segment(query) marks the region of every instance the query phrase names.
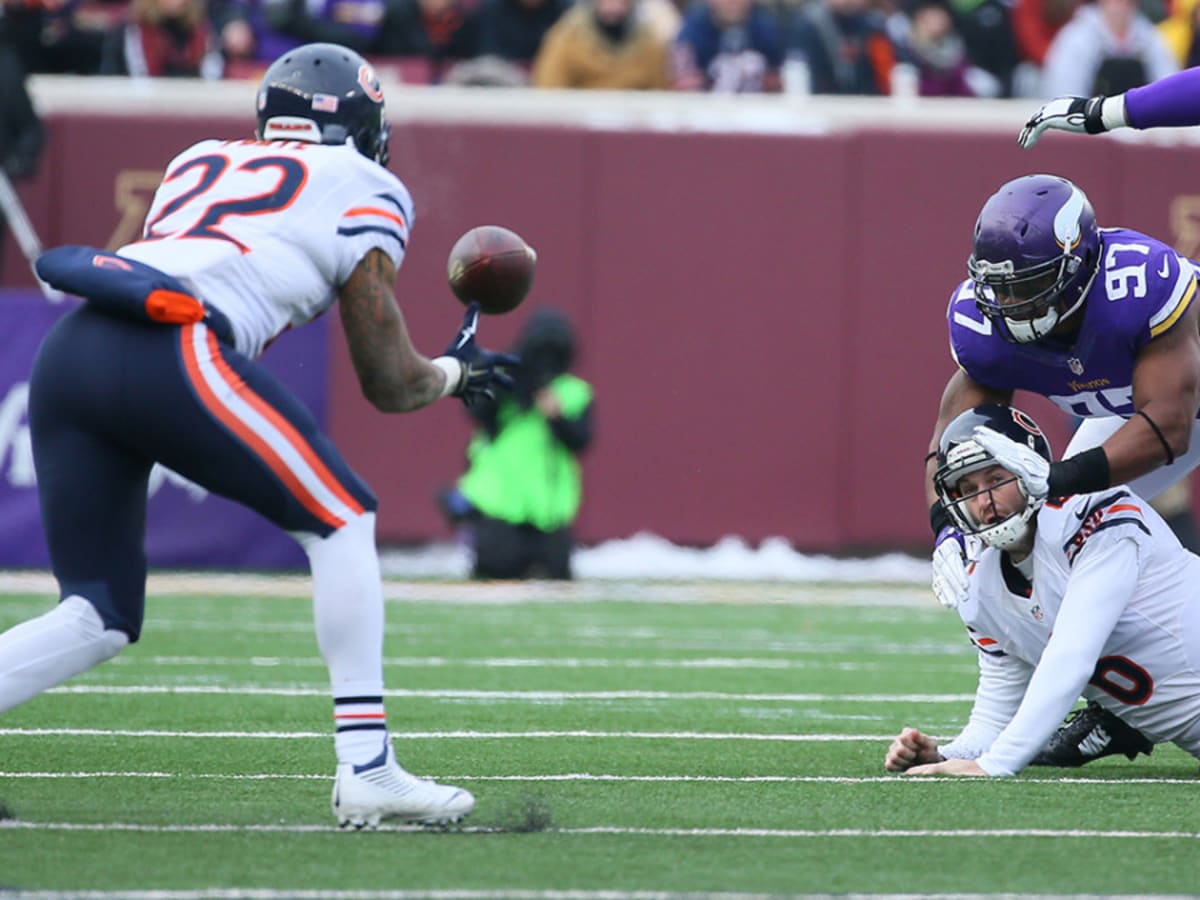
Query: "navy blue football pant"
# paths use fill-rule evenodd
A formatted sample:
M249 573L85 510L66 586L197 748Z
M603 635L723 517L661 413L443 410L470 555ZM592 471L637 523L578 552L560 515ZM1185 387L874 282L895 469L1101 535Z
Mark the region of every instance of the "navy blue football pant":
M41 511L54 573L64 597L79 594L95 605L107 628L123 630L135 642L143 620L146 568L144 545L148 476L157 461L211 491L244 504L287 531L327 536L351 519L377 507L374 496L319 429L312 415L275 377L224 342L205 324L173 326L116 318L84 305L59 321L45 338L35 361L30 388L30 423Z

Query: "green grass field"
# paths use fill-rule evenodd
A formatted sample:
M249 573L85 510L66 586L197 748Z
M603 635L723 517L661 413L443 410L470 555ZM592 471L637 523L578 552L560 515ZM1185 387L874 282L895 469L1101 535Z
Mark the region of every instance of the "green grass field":
M975 662L958 620L913 586L864 586L587 584L567 587L390 584L386 646L390 719L400 760L412 771L467 786L478 797L478 809L461 831L437 832L392 828L373 833L338 833L328 808L333 761L330 707L302 581L280 581L276 597L245 593L271 583L224 581L215 589L186 586L152 596L143 640L115 661L0 717L0 885L38 897L192 897L495 898L654 898L689 894L788 895L830 893L1192 894L1200 890L1200 782L1195 759L1167 745L1135 763L1110 758L1076 771L1035 769L1013 780L904 779L881 770L886 745L905 723L951 737L968 714ZM48 608L47 596L0 594L0 629Z

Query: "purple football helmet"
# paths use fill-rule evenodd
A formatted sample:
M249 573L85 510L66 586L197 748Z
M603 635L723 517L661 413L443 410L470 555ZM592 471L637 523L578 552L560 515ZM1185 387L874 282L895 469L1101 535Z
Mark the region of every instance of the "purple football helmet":
M982 427L997 432L1030 448L1048 461L1052 461L1052 452L1048 441L1035 421L1027 414L1013 407L989 404L976 407L962 413L949 423L940 438L938 452L938 467L934 475L934 484L941 502L957 528L965 534L974 534L990 546L1004 551L1023 541L1028 532L1030 522L1045 501L1030 499L1019 479L1013 476L965 494L960 485L963 477L997 465L996 461L975 439L975 428ZM988 523L978 521L972 513L969 501L981 493L992 490L1015 480L1026 499L1025 508L1000 521Z
M1005 183L984 205L976 222L972 253L968 261L968 271L976 286L976 305L1006 340L1022 344L1039 340L1080 308L1098 267L1101 241L1093 210L1085 194L1066 178L1038 173Z

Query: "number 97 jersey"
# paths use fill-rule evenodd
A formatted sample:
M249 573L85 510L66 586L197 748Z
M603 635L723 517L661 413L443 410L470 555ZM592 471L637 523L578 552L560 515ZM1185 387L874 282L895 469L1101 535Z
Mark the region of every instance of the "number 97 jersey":
M960 284L951 298L947 313L951 351L956 362L974 382L998 389L1026 390L1046 397L1069 414L1083 418L1109 416L1131 417L1134 413L1132 392L1133 372L1138 353L1151 340L1179 326L1197 293L1196 266L1159 240L1128 229L1101 229L1101 251L1097 270L1086 293L1079 331L1070 345L1049 339L1027 344L1008 343L975 306L975 285L970 279Z
M141 240L119 249L119 255L145 263L180 279L199 299L223 312L231 322L237 349L253 359L283 330L306 323L328 309L360 260L372 249L381 249L398 269L403 259L413 217L412 200L404 184L387 170L350 147L287 141L209 140L192 146L171 161L149 209Z

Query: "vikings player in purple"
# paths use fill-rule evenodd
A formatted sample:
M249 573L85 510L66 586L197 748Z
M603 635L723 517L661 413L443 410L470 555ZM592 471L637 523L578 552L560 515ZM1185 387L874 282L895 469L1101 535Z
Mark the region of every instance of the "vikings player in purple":
M1027 149L1033 146L1046 130L1053 129L1076 133L1096 134L1123 127L1141 129L1200 125L1200 68L1192 68L1170 75L1155 82L1112 97L1061 97L1044 104L1026 123L1018 139L1021 146Z
M951 351L959 368L945 387L930 447L926 486L936 544L933 559L933 589L942 605L955 609L965 597L967 584L963 537L952 525L933 488L933 463L943 430L962 411L984 404L1010 404L1016 389L1039 393L1082 422L1061 461L1049 462L1019 443L988 435L986 450L1022 481L1029 496L1036 499L1091 493L1125 482L1144 498L1153 498L1200 464L1197 412L1200 407L1200 338L1196 267L1165 244L1145 234L1122 228L1099 228L1085 194L1069 180L1052 175L1030 175L1006 183L984 204L976 224L968 278L953 292L947 312Z

